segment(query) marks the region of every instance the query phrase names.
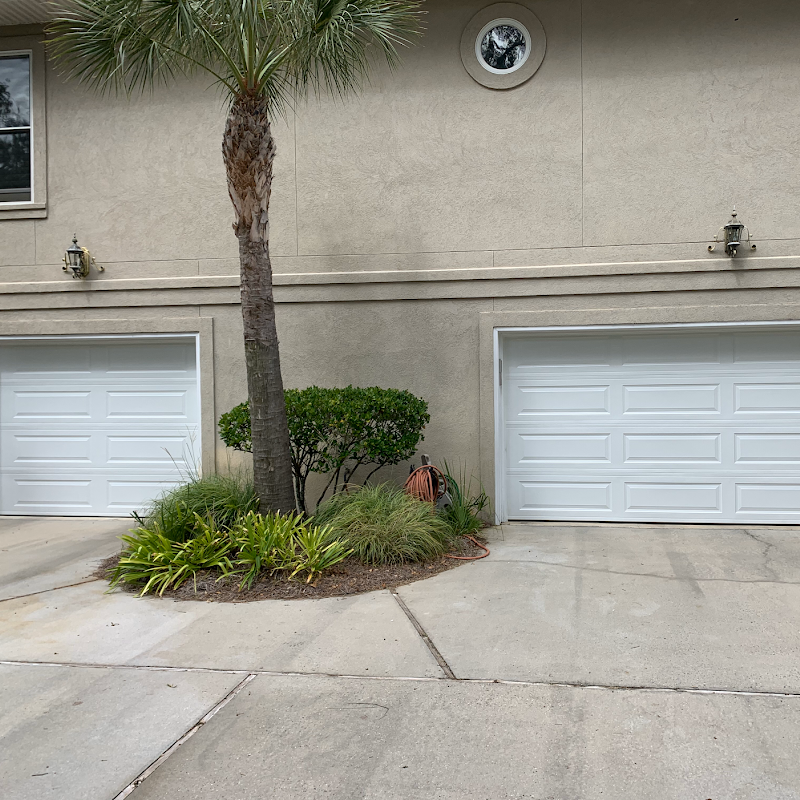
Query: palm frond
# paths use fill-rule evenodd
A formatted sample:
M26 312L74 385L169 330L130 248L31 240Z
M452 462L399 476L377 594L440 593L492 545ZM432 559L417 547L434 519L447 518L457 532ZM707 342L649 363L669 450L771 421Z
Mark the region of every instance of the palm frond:
M228 90L231 100L245 96L265 98L271 111L280 111L310 90L343 95L362 87L368 76L372 58L380 54L392 68L397 65L399 48L406 45L420 32L421 0L68 0L51 0L57 16L49 27L51 54L69 78L77 79L99 91L133 93L199 70L207 72Z

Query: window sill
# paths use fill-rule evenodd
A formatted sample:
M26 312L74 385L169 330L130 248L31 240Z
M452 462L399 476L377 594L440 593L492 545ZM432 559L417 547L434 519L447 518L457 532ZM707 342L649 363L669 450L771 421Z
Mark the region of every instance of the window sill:
M9 203L0 205L0 220L15 219L39 219L47 217L47 207L46 203Z

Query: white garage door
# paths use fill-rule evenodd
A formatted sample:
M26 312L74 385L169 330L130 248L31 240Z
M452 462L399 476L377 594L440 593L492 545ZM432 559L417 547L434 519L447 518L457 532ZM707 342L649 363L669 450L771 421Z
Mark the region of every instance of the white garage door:
M199 412L195 338L127 338L0 341L0 513L16 515L125 516L176 482L188 471L191 452L199 453Z
M510 333L503 336L504 486L507 518L526 519L800 523L800 332L794 329L758 329L738 328L659 332L649 329L611 333L599 331L555 335Z

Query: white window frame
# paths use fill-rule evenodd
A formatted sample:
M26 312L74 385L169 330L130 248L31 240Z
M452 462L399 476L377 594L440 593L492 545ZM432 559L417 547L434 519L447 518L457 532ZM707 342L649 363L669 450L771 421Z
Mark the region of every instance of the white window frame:
M45 79L45 58L44 47L41 36L16 36L4 37L0 34L0 55L5 56L27 55L30 59L30 120L31 142L31 200L23 202L0 202L0 220L9 219L43 218L47 216L47 173L46 140Z

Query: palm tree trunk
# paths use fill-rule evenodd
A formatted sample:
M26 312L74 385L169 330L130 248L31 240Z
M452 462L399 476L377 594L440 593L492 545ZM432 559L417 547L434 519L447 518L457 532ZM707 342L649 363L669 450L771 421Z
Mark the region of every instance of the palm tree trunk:
M254 483L262 513L294 510L296 506L293 487L290 446L276 326L269 244L268 214L275 149L265 102L259 98L246 96L236 99L229 112L223 143L223 155L226 168L229 192L236 214L234 229L239 243L241 299L252 440Z

